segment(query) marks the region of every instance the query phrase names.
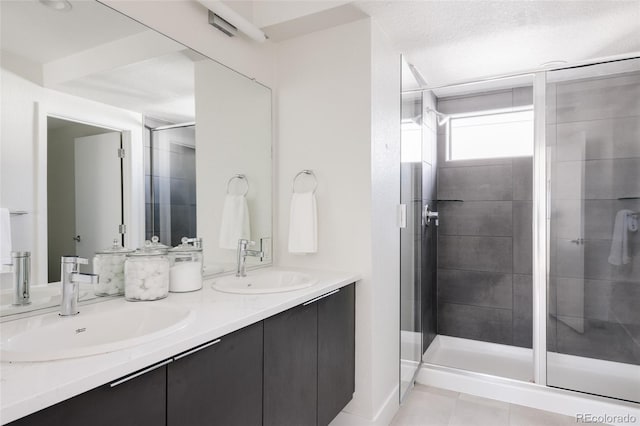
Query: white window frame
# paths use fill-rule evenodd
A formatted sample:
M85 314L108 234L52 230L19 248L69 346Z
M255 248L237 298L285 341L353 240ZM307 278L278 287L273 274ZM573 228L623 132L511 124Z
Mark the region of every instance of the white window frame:
M453 120L461 118L479 117L483 116L498 115L508 113L513 113L527 111L534 112L534 107L532 103L531 105L485 110L454 114L450 114L446 124L446 154L445 161L449 162L450 161L454 162L463 161L477 161L506 158L511 158L509 157L486 157L478 158L456 159L452 159L452 137L451 124ZM532 124L532 139L534 129ZM530 157L529 155L519 157ZM532 153L531 158L533 155L533 148Z

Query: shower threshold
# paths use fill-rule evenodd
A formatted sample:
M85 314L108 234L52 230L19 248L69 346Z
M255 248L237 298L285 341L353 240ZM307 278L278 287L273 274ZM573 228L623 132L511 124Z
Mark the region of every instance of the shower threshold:
M423 359L425 363L453 368L505 378L529 382L533 382L533 353L532 349L518 347L447 336L438 335L424 354ZM547 355L548 385L550 386L640 403L640 366L550 352Z

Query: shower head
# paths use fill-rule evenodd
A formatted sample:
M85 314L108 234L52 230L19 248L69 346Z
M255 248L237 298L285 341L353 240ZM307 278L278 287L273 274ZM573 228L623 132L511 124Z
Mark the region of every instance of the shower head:
M449 115L440 112L430 107L426 107L425 110L426 113L432 113L436 116L438 125L440 126L444 125L449 121L450 117Z

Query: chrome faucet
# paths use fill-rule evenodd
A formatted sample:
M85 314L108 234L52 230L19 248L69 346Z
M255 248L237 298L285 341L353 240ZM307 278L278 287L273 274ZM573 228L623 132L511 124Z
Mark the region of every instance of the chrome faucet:
M79 296L79 283L86 283L97 284L99 280L99 276L95 274L83 274L79 272L80 264L89 264L87 259L74 256L63 256L61 259L61 275L62 297L59 316L71 316L79 313L77 307Z
M12 267L13 281L13 306L22 306L30 304L30 253L29 251L19 251L17 252L11 252L11 264L7 265Z
M260 257L260 258L264 257L264 251L248 250L247 251L247 247L255 245L255 242L244 239L238 239L237 260L237 264L236 277L246 277L246 256Z

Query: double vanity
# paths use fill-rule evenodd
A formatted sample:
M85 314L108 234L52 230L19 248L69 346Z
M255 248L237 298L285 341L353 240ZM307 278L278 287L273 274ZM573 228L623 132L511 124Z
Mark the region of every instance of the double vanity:
M317 271L288 271L270 267L274 252L273 229L272 93L269 87L179 43L97 1L70 1L65 11L51 9L52 2L29 0L0 3L3 24L1 29L2 131L3 172L2 205L11 214L12 250L29 252L32 282L29 297L0 272L0 423L19 425L327 425L349 401L354 390L355 275ZM183 237L196 236L205 241L196 263L169 272L170 289L150 286L144 279L153 265L127 257L136 267L130 294L122 298L113 278L123 274L104 254L123 256L121 247L140 247L153 237L186 257ZM84 266L82 272L101 275L100 286L90 285L93 275L79 276L78 258L92 259L98 253L98 262ZM203 264L207 275L218 274L197 291ZM223 214L236 200L243 217ZM256 241L256 250L249 250L250 240ZM14 293L24 299L17 307ZM63 293L59 281L70 285Z
M355 336L355 283L360 277L351 274L314 271L289 271L267 268L252 272L243 278L228 276L206 281L203 289L192 293L172 294L167 299L151 302L134 303L119 299L81 306L79 315L64 318L53 312L5 322L0 325L2 366L0 370L1 424L24 425L58 424L73 425L210 425L327 425L351 399L354 390Z

